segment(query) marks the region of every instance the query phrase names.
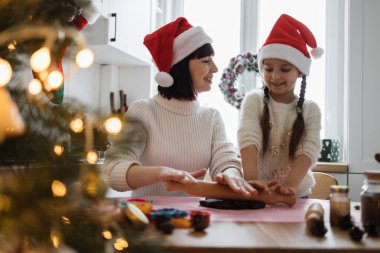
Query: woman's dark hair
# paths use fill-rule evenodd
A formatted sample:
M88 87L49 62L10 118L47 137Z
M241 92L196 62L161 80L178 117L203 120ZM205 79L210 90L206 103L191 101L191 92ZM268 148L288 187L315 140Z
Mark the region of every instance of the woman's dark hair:
M174 82L172 86L168 87L164 87L158 86L158 91L160 95L170 100L172 98L183 100L191 100L189 101L195 100L197 95L194 89L193 83L191 77L189 67L189 61L193 59L197 59L209 56L215 54L211 44L207 43L195 50L195 51L179 62L172 66L169 73L173 78Z
M293 124L291 138L289 144L289 151L288 156L290 160L294 160L296 150L301 140L305 133L305 129L304 120L302 113L306 88L306 77L304 74L302 77L301 88L298 102L296 108L297 116ZM270 119L268 103L269 101L269 89L265 85L264 90L264 106L262 115L261 120L261 127L263 135L262 144L262 157L266 153L268 146L269 137L270 129Z

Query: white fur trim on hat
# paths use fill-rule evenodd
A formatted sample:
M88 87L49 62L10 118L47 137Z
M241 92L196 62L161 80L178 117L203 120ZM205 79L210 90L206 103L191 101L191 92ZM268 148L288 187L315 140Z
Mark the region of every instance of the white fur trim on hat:
M175 39L173 45L173 56L171 66L175 65L177 63L182 60L193 52L198 48L208 43L212 43L212 39L207 35L201 27L193 27L178 35Z
M100 13L96 6L92 3L85 4L87 5L82 6L82 10L81 15L87 20L88 24L93 24L99 18L100 14Z
M174 82L173 78L169 73L160 71L156 74L155 79L159 86L164 87L168 87L172 86Z
M302 52L291 46L285 44L281 44L273 43L274 44L269 44L261 48L258 54L258 61L259 71L262 72L263 70L263 59L276 58L285 60L297 67L300 72L301 72L308 77L310 69L311 63L311 59L305 56Z

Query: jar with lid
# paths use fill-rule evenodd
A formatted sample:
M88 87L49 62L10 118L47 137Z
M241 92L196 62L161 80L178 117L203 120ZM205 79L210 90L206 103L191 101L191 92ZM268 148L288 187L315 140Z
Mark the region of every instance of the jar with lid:
M350 199L348 195L349 191L349 190L348 186L344 185L332 185L330 188L331 192L330 197L330 225L333 226L339 226L341 221L346 218L350 218Z
M364 183L362 187L361 198L361 220L364 228L366 232L370 232L380 231L380 171L365 171L364 174L365 178Z

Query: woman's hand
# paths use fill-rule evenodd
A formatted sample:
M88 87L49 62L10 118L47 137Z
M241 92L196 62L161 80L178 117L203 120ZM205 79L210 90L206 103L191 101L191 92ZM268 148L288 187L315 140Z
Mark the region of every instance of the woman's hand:
M279 183L279 181L275 180L271 180L268 184L269 187L279 194L284 195L292 195L296 194L296 189L294 187L284 186Z
M162 167L158 176L159 181L174 181L183 184L196 184L197 182L197 178L201 178L202 177L206 174L207 171L208 170L204 168L190 173L185 171L177 170L172 168L166 167Z
M256 180L248 181L244 180L244 179L238 171L238 170L234 168L230 168L221 173L218 173L215 178L215 181L219 183L226 184L234 191L243 195L248 198L252 196L252 195L256 195L258 194L258 190L263 190L269 194L270 194L270 190L268 186L263 182Z

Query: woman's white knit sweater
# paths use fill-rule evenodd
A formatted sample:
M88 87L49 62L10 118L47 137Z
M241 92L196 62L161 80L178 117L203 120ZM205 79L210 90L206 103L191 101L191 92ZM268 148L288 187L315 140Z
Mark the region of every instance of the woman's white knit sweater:
M269 99L269 104L270 121L272 125L272 129L269 135L268 151L262 157L262 132L260 124L260 120L264 107L262 91L253 91L245 97L242 105L241 118L238 133L239 150L251 145L256 146L259 152L258 157L257 172L259 180L268 181L274 179L284 182L291 168L291 162L288 157L290 136L293 124L296 117L296 109L297 97L291 104L278 103L272 98ZM320 151L320 140L321 118L319 106L312 101L306 100L303 107L303 114L305 125L305 136L301 141L296 151L295 156L303 154L310 158L313 165L316 162ZM310 188L314 185L314 180L310 168L307 174L302 181L297 190L297 197L307 196Z
M217 110L200 106L199 101L183 101L174 99L168 100L157 94L151 99L138 101L130 105L127 114L127 126L123 132L122 137L114 140L108 153L104 168L108 175L110 186L114 189L120 191L132 190L126 179L127 172L131 165L136 164L146 166L165 166L180 170L191 172L204 168L209 168L210 175L213 180L217 173L232 167L241 171L241 165L233 146L227 139L223 122ZM157 183L133 190L132 196L165 195L184 195L183 193L173 192L166 192L164 183ZM128 123L128 117L137 118L142 124Z

